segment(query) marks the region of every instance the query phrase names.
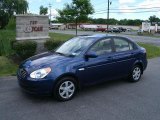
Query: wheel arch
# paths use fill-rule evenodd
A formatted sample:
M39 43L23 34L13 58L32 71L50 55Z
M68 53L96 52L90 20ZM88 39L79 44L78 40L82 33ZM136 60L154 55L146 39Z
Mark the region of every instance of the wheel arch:
M144 67L142 62L140 61L136 61L138 62L135 62L134 66L136 66L137 65L141 67L142 73L143 74Z
M56 77L55 83L53 87L55 87L55 86L59 80L65 78L66 77L70 77L74 78L77 83L77 86L79 90L81 86L81 85L79 80L77 76L73 73L67 73L60 75L57 79Z

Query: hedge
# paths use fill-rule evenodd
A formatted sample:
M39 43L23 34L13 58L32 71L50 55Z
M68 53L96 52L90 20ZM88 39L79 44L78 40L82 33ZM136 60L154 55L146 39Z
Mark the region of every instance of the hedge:
M44 47L48 50L53 50L60 46L64 41L52 40L48 40L44 43Z
M15 50L15 52L19 57L23 59L23 60L28 58L32 56L36 53L37 43L34 41L22 41L24 42L20 41L17 41L13 43L13 50Z

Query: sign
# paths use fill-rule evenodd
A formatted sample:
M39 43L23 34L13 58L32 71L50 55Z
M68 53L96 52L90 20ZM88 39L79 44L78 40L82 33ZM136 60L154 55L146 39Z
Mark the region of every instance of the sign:
M48 16L42 15L16 15L16 40L37 40L48 39L49 37L48 33L49 31L49 23Z
M142 31L146 31L150 32L150 28L151 24L150 22L142 22Z

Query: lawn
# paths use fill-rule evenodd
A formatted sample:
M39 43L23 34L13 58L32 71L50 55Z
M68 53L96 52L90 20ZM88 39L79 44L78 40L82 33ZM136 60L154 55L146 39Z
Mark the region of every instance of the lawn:
M5 76L12 75L16 75L16 73L18 65L15 64L10 60L6 57L2 56L0 56L0 76Z
M17 65L11 60L10 60L8 56L9 56L13 53L14 53L11 46L11 41L15 40L15 31L4 30L0 30L0 70L1 68L0 72L0 76L2 76L15 75L17 70L18 65ZM156 57L160 57L160 47L155 46L150 44L139 43L137 43L141 46L145 48L146 48L147 52L147 55L148 59ZM50 36L52 40L66 41L67 40L75 36L73 35L64 34L56 33L49 33ZM5 57L6 56L8 57Z
M65 34L57 33L49 33L49 35L51 38L51 39L55 40L64 41L68 40L74 37L74 35Z
M138 44L146 49L147 53L147 57L148 59L156 57L160 57L160 47L149 44L139 43Z

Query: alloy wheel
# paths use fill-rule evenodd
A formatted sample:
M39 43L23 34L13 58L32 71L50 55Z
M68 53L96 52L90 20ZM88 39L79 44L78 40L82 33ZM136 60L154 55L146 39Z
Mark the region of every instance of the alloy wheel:
M73 82L71 81L66 81L62 82L59 88L59 95L64 99L70 99L68 98L72 97L73 93L74 95L75 90L75 86Z

